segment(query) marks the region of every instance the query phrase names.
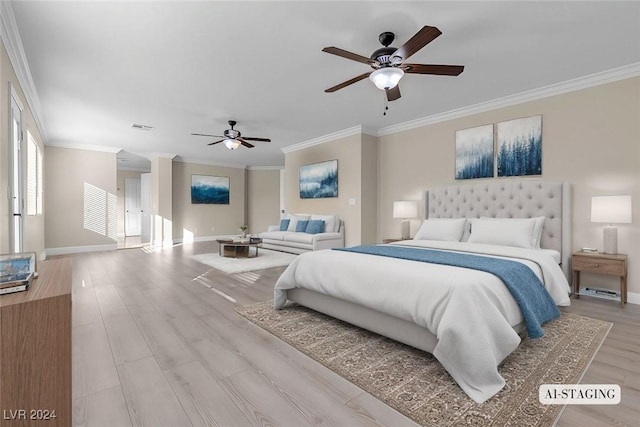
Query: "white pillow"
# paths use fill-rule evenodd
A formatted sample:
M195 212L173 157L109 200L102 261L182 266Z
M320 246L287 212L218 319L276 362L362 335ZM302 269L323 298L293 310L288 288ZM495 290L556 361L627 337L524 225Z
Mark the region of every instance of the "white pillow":
M535 222L533 234L532 238L532 243L535 249L541 249L541 239L542 231L544 226L545 218L544 216L540 217L535 217L536 222ZM533 241L534 239L535 241L534 243Z
M290 220L289 225L287 229L287 231L294 231L294 233L296 229L296 225L298 221L306 221L310 219L310 217L311 216L307 215L287 214L286 218Z
M428 240L451 241L460 241L466 224L466 218L434 218L424 220L420 228L414 237L414 240Z
M532 244L533 238L533 234L536 222L536 218L474 218L472 221L471 234L467 242L476 243L482 243L533 249L536 247Z
M544 224L545 218L544 216L540 216L542 217L526 218L526 219L534 219L535 222L531 238L531 247L535 249L541 249L540 243L541 241L541 236ZM485 217L481 217L481 219L494 220L499 220L497 221L506 220L510 220L514 218L503 218ZM525 219L525 218L516 218L519 219Z
M325 232L338 232L340 223L338 215L318 215L312 214L310 220L325 220Z

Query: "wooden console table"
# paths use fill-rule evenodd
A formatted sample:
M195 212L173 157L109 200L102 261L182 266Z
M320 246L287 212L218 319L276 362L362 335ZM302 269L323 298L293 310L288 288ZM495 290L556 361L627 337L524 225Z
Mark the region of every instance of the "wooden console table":
M0 426L72 426L72 364L71 285L72 263L71 258L61 258L37 263L38 278L33 281L28 291L0 296Z

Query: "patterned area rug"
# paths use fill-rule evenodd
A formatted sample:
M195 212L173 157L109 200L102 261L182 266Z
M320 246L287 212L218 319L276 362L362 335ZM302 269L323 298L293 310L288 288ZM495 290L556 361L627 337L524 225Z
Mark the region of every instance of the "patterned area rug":
M544 326L545 335L537 340L524 339L519 348L504 361L498 370L507 382L505 388L492 398L482 404L477 404L464 393L432 355L295 304L288 303L284 309L275 311L270 301L237 308L241 315L288 343L423 426L551 426L563 407L561 405L541 405L538 400L538 385L548 383L578 383L611 327L611 323L567 313Z

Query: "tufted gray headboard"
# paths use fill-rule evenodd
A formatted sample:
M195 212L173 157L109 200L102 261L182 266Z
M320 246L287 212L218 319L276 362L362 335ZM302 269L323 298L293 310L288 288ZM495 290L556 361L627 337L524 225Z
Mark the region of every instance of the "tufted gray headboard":
M458 217L477 218L482 216L500 218L524 218L546 216L541 238L541 247L560 251L563 271L568 279L570 271L571 243L571 197L569 184L565 182L533 180L512 180L506 179L475 184L467 184L453 185L425 191L423 198L425 218L454 218Z

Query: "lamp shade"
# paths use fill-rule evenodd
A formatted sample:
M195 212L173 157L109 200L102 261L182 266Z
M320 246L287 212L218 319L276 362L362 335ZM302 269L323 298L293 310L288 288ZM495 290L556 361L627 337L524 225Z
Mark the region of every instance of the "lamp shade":
M374 83L377 88L382 90L394 88L397 85L404 74L403 70L399 68L389 67L385 67L376 70L371 73L369 77L372 82Z
M615 196L596 196L592 197L591 212L591 222L603 223L607 223L611 224L616 223L632 223L632 203L630 195L617 195Z
M416 218L418 215L418 206L416 201L395 201L393 207L393 218Z

